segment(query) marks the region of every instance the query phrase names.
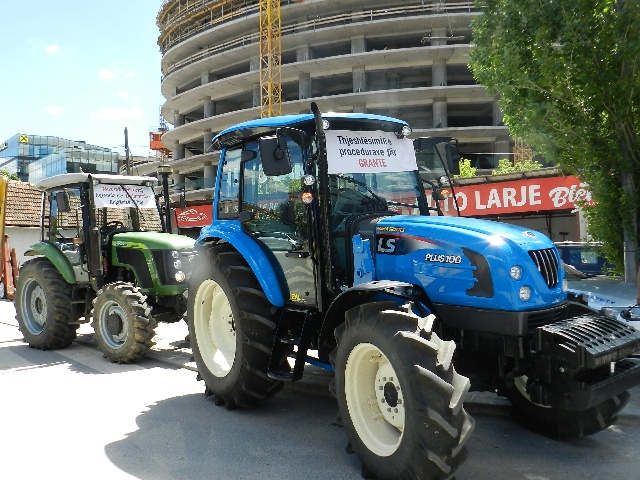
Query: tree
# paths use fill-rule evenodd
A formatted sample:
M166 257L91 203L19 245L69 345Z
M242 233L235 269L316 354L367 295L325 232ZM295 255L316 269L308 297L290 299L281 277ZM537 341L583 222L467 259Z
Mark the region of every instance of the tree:
M605 243L605 253L612 262L624 268L626 281L635 281L638 264L638 238L640 183L640 6L639 0L541 0L524 2L519 0L477 0L482 13L473 21L474 47L471 52L470 66L477 80L498 96L505 123L513 134L525 140L568 173L576 174L590 185L595 206L586 209L590 234Z

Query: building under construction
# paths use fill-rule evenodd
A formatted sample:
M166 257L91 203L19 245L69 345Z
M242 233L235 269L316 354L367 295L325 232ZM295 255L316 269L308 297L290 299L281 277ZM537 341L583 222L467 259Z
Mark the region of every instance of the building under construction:
M162 54L162 93L166 100L161 114L174 128L163 135L163 145L171 151L175 182L191 189L209 183L206 179L213 175L216 156L207 151L212 135L234 123L280 112L284 114L307 112L313 99L323 111L374 113L402 118L413 127L413 136L450 135L460 140L462 152L480 167L491 167L511 151L510 140L494 98L475 82L467 66L471 39L470 22L477 13L473 1L462 1L308 0L165 0L158 14L159 44Z
M171 160L174 190L185 193L188 206L208 205L208 212L197 212L201 217L210 214L211 196L218 156L209 149L212 136L231 125L263 116L309 112L312 100L324 111L373 113L401 118L411 124L414 136L450 136L458 139L461 155L488 174L502 158L531 157L531 152L524 144L515 149L494 97L475 81L468 67L473 18L480 14L473 1L374 0L164 0L157 17L162 64L162 93L166 100L160 114L174 128L164 131L161 142ZM542 208L535 195L499 205L480 199L495 199L499 191L509 192L580 189L577 178L569 185L559 176L556 182L519 179L483 193L469 185L467 214L494 216L544 231L554 238L580 239L584 231L570 204ZM498 179L481 177L468 181L480 185Z

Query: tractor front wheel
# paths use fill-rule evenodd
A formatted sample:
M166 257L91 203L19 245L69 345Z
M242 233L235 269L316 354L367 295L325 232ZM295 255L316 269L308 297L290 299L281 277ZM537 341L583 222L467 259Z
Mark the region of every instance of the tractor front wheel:
M465 443L475 424L462 405L469 387L469 380L456 372L451 362L456 343L442 340L430 329L430 321L400 309L392 302L377 302L350 309L346 315L346 321L336 329L337 348L331 353L331 362L335 369L335 378L331 386L337 398L342 421L348 435L351 447L357 454L363 465L363 472L379 478L428 479L445 479L453 476L466 457Z
M49 260L43 257L39 257L25 262L20 270L20 274L17 282L15 296L16 318L18 322L19 328L30 347L41 349L61 349L71 344L76 337L76 332L79 326L77 318L73 318L72 308L71 287Z
M188 301L188 322L191 345L200 377L205 381L207 394L214 396L215 403L229 408L254 406L273 395L282 388L283 382L270 378L267 374L276 325L272 319L276 309L268 301L255 275L241 255L230 246L224 245L199 253L199 267L194 273L190 282Z
M554 408L534 403L527 392L527 376L515 377L514 382L506 387L503 392L513 405L515 414L521 416L532 430L537 431L553 438L562 439L579 438L596 433L607 428L616 421L618 413L622 410L629 400L630 394L626 391L584 411L572 411Z
M103 352L104 356L113 362L122 363L128 363L135 362L146 353L153 344L154 330L156 324L150 315L151 309L147 304L145 295L135 286L126 282L115 282L106 285L98 292L93 302L93 307L91 314L95 336L99 349Z

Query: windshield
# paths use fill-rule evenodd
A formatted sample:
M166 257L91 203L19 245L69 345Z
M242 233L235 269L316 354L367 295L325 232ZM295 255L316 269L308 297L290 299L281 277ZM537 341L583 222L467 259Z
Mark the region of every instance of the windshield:
M94 192L94 212L97 227L104 233L117 229L123 229L137 231L161 231L162 227L152 190L137 190L129 187L127 194L122 190L121 185L116 185L111 191L107 188L101 188ZM68 243L74 238L83 238L82 203L80 196L80 190L76 188L67 188L48 192L48 200L47 204L50 214L43 217L44 228L50 241Z
M420 215L420 207L418 201L420 190L415 172L390 172L388 173L350 173L330 175L330 192L334 212L343 214L356 213L388 212L405 215Z

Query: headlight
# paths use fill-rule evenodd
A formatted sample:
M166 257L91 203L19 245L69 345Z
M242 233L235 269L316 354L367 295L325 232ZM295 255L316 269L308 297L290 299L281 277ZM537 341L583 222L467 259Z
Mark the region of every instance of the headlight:
M521 279L522 277L522 267L518 266L519 265L515 265L511 267L510 272L509 272L512 279L517 281Z
M170 252L171 257L175 259L178 259L180 256L179 252L174 250Z
M181 282L185 281L186 277L185 273L181 271L179 271L174 274L174 278L177 282Z
M182 261L178 259L179 260L175 260L173 264L174 268L178 270L182 268Z
M528 301L531 297L531 287L525 285L519 288L519 296L520 300L524 302Z

